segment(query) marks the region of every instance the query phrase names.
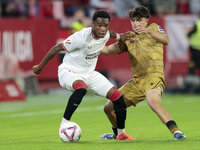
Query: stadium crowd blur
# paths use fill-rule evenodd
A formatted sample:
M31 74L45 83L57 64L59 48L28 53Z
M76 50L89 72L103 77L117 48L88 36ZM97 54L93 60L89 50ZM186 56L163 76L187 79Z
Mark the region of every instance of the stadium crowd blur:
M149 8L152 15L162 16L169 14L197 14L200 9L200 0L0 0L0 17L10 17L31 18L35 19L44 18L52 18L61 20L67 17L72 17L77 10L82 9L87 17L91 18L91 17L95 10L102 9L106 10L110 13L112 17L127 17L127 12L129 9L141 4Z
M77 30L81 30L80 26L85 27L91 25L91 19L92 15L96 10L101 9L108 11L112 18L116 17L120 18L124 17L128 17L127 13L129 9L141 4L149 8L152 15L158 16L162 16L170 14L197 14L200 10L200 0L0 0L0 18L12 18L16 17L20 18L43 19L55 19L59 20L60 28L71 28L72 25L74 25L73 22L76 21L80 22L80 24L74 26L80 28Z
M80 23L84 20L84 26L87 26L91 24L91 19L92 15L96 10L101 9L108 11L112 18L115 17L128 17L127 13L129 9L141 4L149 8L151 12L151 14L157 16L161 16L169 14L197 14L200 10L200 0L0 0L0 17L4 18L7 17L11 18L16 17L22 18L41 19L47 18L56 19L60 21L60 28L70 28L73 22L81 19ZM78 9L80 14L75 13ZM77 18L78 14L80 16Z
M160 17L171 14L182 14L186 15L189 14L193 14L197 15L200 11L200 0L0 0L0 18L7 18L42 19L54 19L59 20L59 27L62 29L70 29L71 33L73 33L85 27L90 26L92 21L91 19L93 14L96 10L100 9L106 10L111 16L113 18L117 17L120 18L128 17L127 14L128 10L138 5L143 5L149 8L152 16L158 16Z

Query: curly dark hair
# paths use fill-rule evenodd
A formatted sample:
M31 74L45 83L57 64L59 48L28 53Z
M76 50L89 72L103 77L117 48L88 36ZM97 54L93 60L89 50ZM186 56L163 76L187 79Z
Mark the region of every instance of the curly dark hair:
M129 10L128 13L130 19L135 18L135 17L139 19L145 17L143 18L147 18L147 19L151 17L151 16L150 12L148 8L142 5L138 5L140 6L137 6Z
M98 17L103 18L108 18L110 22L110 15L108 14L109 13L103 10L97 10L93 15L93 22L96 21L96 20Z

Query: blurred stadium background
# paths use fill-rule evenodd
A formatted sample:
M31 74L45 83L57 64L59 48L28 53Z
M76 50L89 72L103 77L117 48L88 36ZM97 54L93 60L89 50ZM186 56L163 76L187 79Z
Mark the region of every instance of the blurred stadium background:
M165 66L164 70L166 78L167 86L166 92L173 88L180 87L184 84L184 78L188 72L188 62L190 57L189 46L187 35L190 30L193 26L198 18L198 14L200 11L200 0L118 0L1 0L0 3L0 101L25 100L29 95L46 94L53 92L63 92L57 80L57 68L61 61L63 56L62 52L47 64L40 76L35 76L32 72L32 66L39 63L52 46L66 38L75 31L87 26L91 26L91 18L94 11L98 9L106 9L111 15L110 29L118 33L122 33L127 31L132 30L129 19L126 12L131 8L140 4L148 6L152 14L152 18L150 19L150 23L154 22L161 26L169 36L170 44L164 47L164 60ZM118 87L122 85L132 78L128 56L128 54L105 56L100 55L96 69L103 74ZM108 45L117 41L110 38ZM200 73L198 69L195 75L199 77ZM186 93L194 93L194 91L186 91ZM77 25L77 21L83 22ZM82 13L77 13L79 9Z

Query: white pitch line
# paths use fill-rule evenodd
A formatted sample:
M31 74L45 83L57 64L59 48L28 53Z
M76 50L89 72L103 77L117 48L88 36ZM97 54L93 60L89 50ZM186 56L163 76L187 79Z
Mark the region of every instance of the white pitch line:
M57 109L59 110L44 111L33 112L19 113L13 113L4 115L0 115L0 118L9 117L22 117L31 116L44 115L53 114L64 113L64 109ZM100 106L96 107L87 107L79 108L75 111L77 112L81 112L94 111L103 110L103 107L105 106ZM144 106L148 104L146 104L141 104L138 106Z
M0 118L9 117L24 117L29 116L44 115L53 114L64 113L64 109L60 110L62 109L57 109L59 110L43 111L34 112L18 113L14 113L5 115L1 115ZM77 112L81 112L94 111L103 110L103 107L105 106L100 106L96 107L87 107L79 108L75 111ZM188 103L188 102L192 103L193 102L197 102L197 100L186 100L182 102ZM148 104L146 103L141 103L136 107L141 106L145 106ZM168 102L163 102L167 104L168 103L170 103L170 101L166 101Z
M7 117L22 117L31 116L42 115L53 114L64 113L64 110L58 109L59 110L44 111L33 112L19 113L15 114L17 113L13 113L8 115L1 115L0 118ZM96 107L89 107L79 108L75 111L77 112L81 112L94 111L103 110L103 107L105 106L100 106Z

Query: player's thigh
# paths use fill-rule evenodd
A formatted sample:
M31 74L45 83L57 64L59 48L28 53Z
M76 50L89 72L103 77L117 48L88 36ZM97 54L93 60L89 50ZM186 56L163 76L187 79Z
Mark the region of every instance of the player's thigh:
M133 79L129 81L120 88L119 91L122 92L123 95L126 103L127 107L131 106L131 103L134 107L135 106L140 102L143 101L146 97L146 95L142 91L141 87L138 86L136 81Z
M134 103L130 103L132 102L124 97L124 100L127 108L134 105L132 104Z
M156 89L152 89L148 91L147 90L146 97L147 103L151 106L159 104L161 104L161 95L162 97L161 90L158 88L154 88Z
M114 85L104 76L98 72L94 71L89 78L90 79L87 79L86 83L88 87L88 91L89 93L93 93L100 96L106 97L107 94L110 89L114 87Z
M161 97L165 88L165 84L164 77L163 77L159 74L153 74L151 75L150 75L146 77L142 80L141 79L141 84L142 84L144 88L144 92L146 93L146 99L149 105L150 104L160 104L161 102Z
M68 70L64 70L66 71L62 72L62 74L58 74L58 79L61 86L66 89L72 91L74 91L73 84L75 81L80 80L84 81L84 80L80 74L69 72Z

